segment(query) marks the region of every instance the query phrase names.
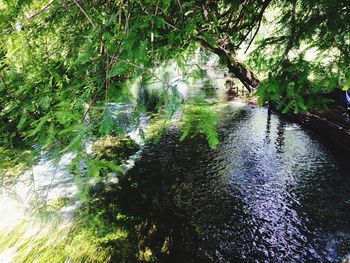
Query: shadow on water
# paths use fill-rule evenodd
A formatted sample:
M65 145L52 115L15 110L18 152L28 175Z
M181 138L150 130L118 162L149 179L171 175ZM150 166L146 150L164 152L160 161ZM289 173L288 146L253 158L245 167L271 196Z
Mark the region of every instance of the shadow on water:
M297 125L290 123L263 109L245 106L229 106L222 111L222 119L218 128L221 142L217 149L211 151L202 137L179 143L180 132L174 129L168 131L160 143L146 146L143 157L136 164L120 181L117 189L113 188L105 194L108 205L115 204L121 212L135 220L128 227L140 249L150 248L156 262L337 262L350 251L350 177L344 168L344 164L315 139Z
M103 213L103 221L109 220L114 221L116 213L121 213L129 218L124 226L131 235L129 242L138 248L132 252L137 255L137 250L142 251L150 249L156 262L181 262L185 260L189 262L210 262L204 250L197 245L202 242L198 239L198 230L189 224L188 217L192 215L192 211L186 211L186 207L182 207L181 198L177 192L193 189L192 181L195 178L187 178L186 173L194 163L198 165L202 158L194 152L186 152L186 150L195 149L190 146L180 152L181 146L177 143L181 134L177 131L169 131L159 144L150 144L145 148L144 156L128 174L121 178L118 184L106 189L105 184L90 191L93 201L90 205L90 209L97 209L89 212L93 214L99 211L108 211ZM208 186L218 184L216 179L207 177L204 183ZM112 261L119 262L118 254ZM130 258L131 261L136 261L136 258ZM206 149L205 140L202 141ZM206 204L201 208L206 209ZM196 177L202 177L198 173ZM177 162L182 163L180 167Z

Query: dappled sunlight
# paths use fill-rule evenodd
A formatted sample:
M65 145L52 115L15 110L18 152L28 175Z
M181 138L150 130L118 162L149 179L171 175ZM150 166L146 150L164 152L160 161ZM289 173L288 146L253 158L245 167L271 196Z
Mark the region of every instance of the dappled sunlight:
M100 1L96 0L0 0L0 263L161 262L342 262L350 262L350 184L348 158L350 150L350 9L348 0L254 0L229 1L225 0L165 0L161 1L117 0Z

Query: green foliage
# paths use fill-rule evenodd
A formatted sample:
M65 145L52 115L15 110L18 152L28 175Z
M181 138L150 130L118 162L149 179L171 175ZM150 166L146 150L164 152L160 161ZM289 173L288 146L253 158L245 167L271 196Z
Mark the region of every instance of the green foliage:
M325 107L330 101L319 95L323 93L325 94L331 90L337 85L338 79L332 74L326 75L322 68L307 61L306 61L301 57L292 61L287 60L282 63L279 69L268 77L261 85L256 93L259 97L258 102L263 105L267 99L274 100L279 102L278 108L284 113L291 111L297 114L300 110L305 112L309 109L315 109ZM317 104L315 104L315 98L317 98Z
M43 262L41 263L52 262L72 262L76 263L81 262L106 262L110 261L110 253L109 249L104 247L103 240L96 237L91 230L78 227L65 226L57 222L49 224L44 224L40 226L34 225L30 222L22 222L12 230L8 231L4 230L0 232L2 238L0 242L0 253L13 249L16 251L11 262L17 263ZM124 240L125 234L121 229L113 235L113 240Z
M109 72L109 73L108 77L111 78L118 76L123 75L129 72L130 68L130 66L124 62L118 61L114 63Z
M106 136L111 133L111 132L115 130L116 126L115 122L112 117L109 109L107 108L109 107L105 107L103 114L103 117L102 122L99 128L99 131L102 136Z
M130 89L133 81L145 76L155 81L153 69L172 61L185 65L189 56L201 45L203 49L218 54L222 63L229 66L231 72L241 68L230 60L244 44L250 44L263 24L269 22L263 17L269 7L278 11L273 25L264 25L275 29L272 36L260 37L257 50L252 55L250 65L267 76L258 93L261 102L271 99L279 99L281 110L298 112L326 106L328 101L321 95L331 92L340 82L344 90L349 87L349 62L350 56L348 27L349 11L347 1L307 0L270 1L266 0L232 2L227 0L211 1L192 0L179 2L171 0L163 1L86 1L80 5L75 2L55 1L7 0L1 3L0 24L0 140L0 146L7 149L36 147L38 151L45 150L58 159L64 152L71 151L83 156L85 149L84 144L88 138L124 134L122 127L117 127L108 108L109 102L132 101ZM137 113L132 117L136 119L145 111L157 112L169 119L177 112L184 100L172 86L160 79L163 84L156 92L147 89L146 100L138 100ZM195 102L193 107L185 106L185 130L183 138L200 133L205 133L212 148L217 144L215 113L210 105ZM317 49L317 59L306 59L307 51ZM193 76L201 77L206 73L199 69ZM243 71L243 76L237 75L243 81L249 74ZM89 165L96 171L96 165ZM207 61L204 55L202 62Z
M344 77L342 83L342 88L343 90L347 90L350 89L350 67L348 68L344 70L343 69L344 75Z
M146 136L145 136L146 141L150 141L159 142L170 123L169 119L168 118L158 114L157 115L153 115L147 128L145 132Z
M350 39L348 23L350 16L348 2L344 0L339 1L291 0L289 1L275 1L273 6L278 13L273 15L274 19L265 26L270 28L270 36L259 39L258 47L252 54L250 61L251 66L262 73L269 73L268 77L261 86L257 94L260 96L260 102L265 102L268 98L273 100L278 99L284 112L290 111L311 110L322 108L330 104L325 95L334 91L342 83L342 89L348 89L348 66L350 62L350 51L349 44Z
M157 88L152 89L146 86L147 87L142 87L139 92L138 104L139 108L140 106L144 112L150 112L157 113L160 108L165 106L166 102L166 90L155 89Z
M349 4L347 0L280 0L204 1L200 0L128 1L61 1L6 0L0 2L0 123L0 173L8 178L14 178L35 162L35 156L43 149L57 160L66 152L74 152L77 156L72 160L71 171L76 177L87 198L76 227L59 229L55 226L39 230L36 236L25 236L25 229L20 226L9 233L1 233L0 251L12 247L19 252L13 262L109 262L113 253L117 262L157 261L150 249L144 246L138 232L146 225L149 232L157 227L147 220L143 222L123 213L111 198L118 197L115 193L104 195L100 192L92 195L88 186L90 178L104 177L109 173L119 171L122 163L139 149L135 142L123 137L125 132L122 127L117 126L109 109L109 103L133 102L131 87L141 77L145 86L155 80L162 82L159 89L145 89L144 97L136 101L136 112L131 118L136 119L145 112L152 112L155 116L151 121L146 139L157 140L184 103L184 98L168 83L168 79L155 76L153 69L167 66L168 61L175 62L184 69L190 56L201 45L203 49L218 54L223 65L229 65L230 71L237 73L238 65L229 61L245 45L250 45L262 25L273 30L270 36L262 35L257 43L257 47L250 57L250 65L265 78L257 92L261 105L270 99L279 101L279 108L284 112L292 111L297 112L328 106L329 101L322 96L340 85L345 90L350 87L350 66ZM206 137L210 147L215 148L219 142L216 128L218 121L216 105L200 98L195 98L184 105L182 115L182 140L202 135ZM93 156L86 154L85 143L91 139L95 140ZM279 13L269 22L263 16L268 7ZM193 72L187 72L195 79L204 77L206 72L200 68ZM201 64L205 65L209 57L202 53ZM242 80L249 75L246 71L242 76L237 76ZM317 54L312 59L308 58L309 52ZM58 209L61 203L51 205ZM136 181L129 189L136 188ZM88 172L82 170L85 165Z
M6 183L8 180L12 180L16 178L32 165L36 163L37 159L37 156L35 152L31 150L21 149L11 149L0 147L0 160L1 158L0 167L0 176L2 183Z
M183 132L180 141L182 141L189 137L192 138L200 134L205 135L209 144L210 148L215 148L219 144L218 135L216 130L216 126L218 122L218 117L216 112L211 108L213 105L203 100L195 99L189 104L185 106L184 114L183 127Z

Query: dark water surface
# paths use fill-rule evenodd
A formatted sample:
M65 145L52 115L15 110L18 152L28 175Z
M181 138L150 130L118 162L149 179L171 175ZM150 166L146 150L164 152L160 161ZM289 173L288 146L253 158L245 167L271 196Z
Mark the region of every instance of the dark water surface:
M161 262L338 262L350 252L350 173L344 169L346 156L337 156L312 135L295 124L288 122L273 114L268 114L267 109L233 104L224 108L219 128L221 143L217 149L210 150L204 139L199 138L179 143L180 132L171 129L159 144L147 145L143 157L128 174L121 186L124 191L122 210L126 213L144 218L146 223L152 222L152 226L145 230L145 235L153 234L143 245L157 251L166 246L166 252L155 254Z

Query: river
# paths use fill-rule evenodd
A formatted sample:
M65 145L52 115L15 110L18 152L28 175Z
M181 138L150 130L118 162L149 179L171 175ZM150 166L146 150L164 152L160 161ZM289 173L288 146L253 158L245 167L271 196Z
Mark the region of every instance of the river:
M119 204L123 212L130 215L143 218L145 222L152 222L156 230L144 245L156 250L166 241L169 247L168 253L156 255L160 261L169 262L336 262L345 258L350 251L350 179L345 160L346 156L338 154L320 142L316 136L297 125L289 122L263 108L232 102L223 109L219 126L220 144L217 149L211 150L202 137L179 143L180 132L175 128L169 130L160 143L146 145L141 158L120 183Z
M101 188L101 196L97 195L101 211L108 211L112 207L118 207L122 214L134 219L139 224L127 226L130 233L137 233L138 249L152 251L152 257L158 262L338 262L350 258L350 179L348 153L342 153L325 144L313 133L263 108L252 106L236 101L222 102L218 130L220 145L215 149L211 149L204 138L198 136L180 143L181 131L173 124L158 143L142 143L138 128L133 127L126 132L142 146L136 158L131 158L127 163L124 174L107 189ZM77 191L73 176L68 172L68 165L72 157L67 155L58 167L54 167L45 158L25 175L40 183L45 198L70 197L72 205L62 209L60 213L70 220L76 208ZM213 77L213 83L203 81L188 90L184 83L176 84L184 96L225 97L224 81L218 84ZM3 194L0 199L2 206L1 212L8 215L0 221L0 226L14 225L25 217L23 209ZM110 104L110 109L114 112L116 121L129 121L129 115L119 115L130 111L121 109L126 105ZM25 193L32 193L25 180L18 192L25 194L24 199L32 200ZM140 127L147 126L147 116L142 115ZM217 96L217 87L221 87L221 95Z

